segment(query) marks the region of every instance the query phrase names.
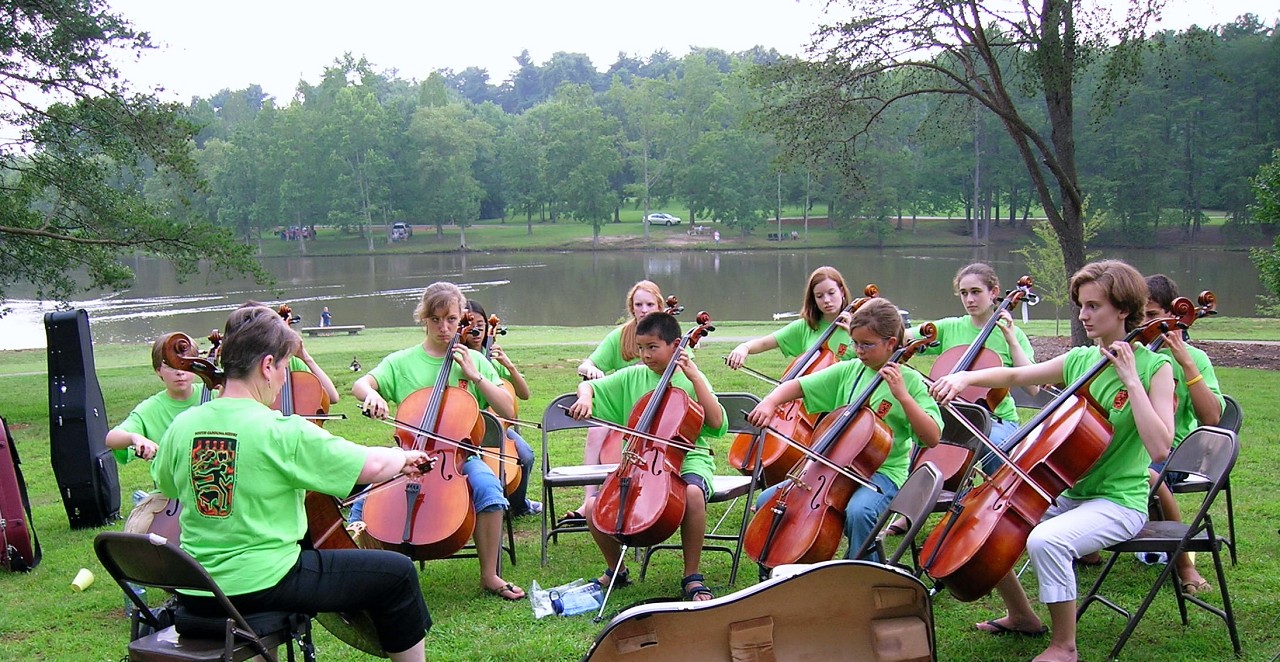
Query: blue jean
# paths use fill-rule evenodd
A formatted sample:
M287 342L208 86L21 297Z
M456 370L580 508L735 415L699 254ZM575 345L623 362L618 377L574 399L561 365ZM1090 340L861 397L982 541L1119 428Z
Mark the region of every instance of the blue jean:
M512 515L520 515L528 512L530 503L527 498L528 487L535 460L535 454L532 448L513 428L509 428L506 432L507 437L513 440L516 446L518 462L521 470L521 477L516 489L510 497Z
M884 513L893 497L897 495L900 488L886 476L878 472L871 477L871 483L881 490L880 493L864 488L855 490L847 506L845 516L845 534L849 544L845 558L852 558L860 546L871 534L877 519ZM757 499L756 507L760 508L782 486L779 484L762 491Z
M503 509L509 506L502 485L496 476L484 461L477 456L470 456L463 464L462 473L466 476L472 492L473 508L478 513ZM353 502L347 522L363 521L364 497Z
M1010 444L1006 443L1019 428L1018 423L1011 421L1003 421L993 418L989 438L993 443L1007 453L1010 449ZM998 456L991 452L984 446L977 452L982 458L980 466L982 471L989 476L995 472L1003 463Z

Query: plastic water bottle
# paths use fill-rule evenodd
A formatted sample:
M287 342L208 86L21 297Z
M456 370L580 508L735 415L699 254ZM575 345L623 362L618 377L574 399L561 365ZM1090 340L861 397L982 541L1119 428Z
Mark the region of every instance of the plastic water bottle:
M131 582L126 582L126 591L130 591L145 603L145 587ZM132 619L136 606L127 592L124 597L124 613L126 617Z

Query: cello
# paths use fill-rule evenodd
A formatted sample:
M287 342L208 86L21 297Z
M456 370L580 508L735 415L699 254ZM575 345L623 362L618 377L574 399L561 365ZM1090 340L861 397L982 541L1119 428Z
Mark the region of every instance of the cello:
M998 354L984 345L998 323L1002 312L1009 310L1024 300L1031 305L1038 303L1039 297L1030 290L1034 282L1028 274L1018 280L1017 287L1007 292L980 331L976 339L969 345L949 348L941 354L930 369L929 377L935 380L944 375L965 371L1003 366L1003 362ZM969 387L959 395L966 401L979 404L992 412L1008 394L1008 388L995 388Z
M307 491L304 502L308 520L308 536L304 543L315 549L356 549L357 545L343 526L343 520L334 497L315 492ZM381 649L372 618L366 611L335 613L317 613L316 620L336 637L354 647L373 655L386 657L386 653ZM206 387L206 393L222 386L225 382L225 374L213 361L195 356L195 344L186 334L175 334L164 346L163 361L174 369L191 372L201 378ZM174 507L171 517L173 529L171 540L181 540L176 517L181 508ZM160 533L153 521L151 532Z
M179 516L181 512L181 502L176 498L167 500L163 508L155 512L147 531L169 539L180 540ZM191 338L184 335L185 341L174 343L176 337L169 341L184 349L179 351L166 345L164 362L174 369L190 371L176 366L169 358L176 362L182 362L183 353L196 350ZM214 328L207 338L212 344L206 355L206 359L212 366L211 374L218 375L218 362L222 339L222 333ZM215 388L219 388L224 381L220 375L206 380L202 375L201 379L204 386L201 395L200 406L212 400ZM170 353L178 354L170 358Z
M1039 297L1030 290L1034 282L1028 274L1019 279L1015 288L1006 293L972 343L967 346L958 345L945 350L931 366L928 376L929 380L936 380L942 376L958 372L1003 366L1001 356L984 345L999 322L1001 313L1024 301L1031 305L1038 303ZM912 469L930 460L937 466L947 482L945 489L955 491L962 482L961 471L965 466L969 466L973 450L949 444L940 444L932 448L924 449L912 459ZM990 412L995 412L997 407L1008 395L1009 389L1004 387L988 389L974 386L964 390L959 396L964 401L979 404Z
M637 434L611 430L609 436L622 451L619 466L607 476L598 493L590 515L593 528L613 537L627 546L650 546L666 540L679 528L684 517L687 484L680 473L685 453L693 449L702 429L704 418L704 408L682 389L670 386L681 354L696 346L700 339L715 330L708 312L700 311L695 319L698 325L685 334L654 389L642 397L633 407L626 428Z
M760 434L739 433L735 436L728 453L728 464L743 474L751 474L755 469L755 457L759 455L764 486L772 485L782 481L787 475L786 471L804 458L799 449L782 440L786 438L806 447L810 446L818 416L807 412L801 399L782 404L774 414L772 426L776 431L766 431ZM837 363L842 358L826 346L837 326L833 321L806 352L792 361L778 382L782 382L819 371ZM875 284L868 284L864 290L864 297L851 301L837 316L852 313L880 292Z
M463 334L475 331L475 318L469 313L465 313L456 333L449 341L434 386L418 389L403 399L397 411L397 421L417 421L410 425L398 426L395 435L401 448L425 451L435 461L434 470L405 480L402 490L386 490L369 494L364 505L366 532L384 548L402 552L416 560L422 561L447 557L461 549L472 535L476 519L469 483L461 471L463 448L483 439L484 424L477 401L467 389L450 385L450 375L454 360L453 352Z
M324 420L331 418L345 418L345 415L330 416L329 412L331 404L329 396L318 378L307 370L290 370L276 399L270 406L287 416L292 415L300 415L323 428ZM291 307L286 304L281 304L276 311L290 325L300 318L293 315Z
M1111 364L1105 356L1062 392L1010 438L1014 446L1022 446L1014 458L998 452L1005 462L987 481L960 494L923 543L920 555L922 569L961 601L972 601L987 595L1012 568L1025 549L1027 538L1059 494L1077 483L1092 468L1109 446L1114 432L1105 410L1088 391L1091 381ZM1162 318L1143 324L1125 336L1126 343L1140 340L1154 350L1163 345L1163 333L1174 328L1187 329L1197 318L1211 313L1214 297L1208 292L1201 295L1202 307L1198 310L1187 298L1179 297L1170 308L1177 318ZM1034 433L1038 436L1024 444Z
M760 508L749 524L744 535L743 546L749 556L764 567L795 563L814 563L832 559L843 537L846 507L858 486L876 490L870 479L889 455L893 444L893 434L888 425L867 405L883 378L877 370L867 386L850 394L851 403L837 408L822 420L814 431L814 441L805 458L790 471L785 482ZM922 337L897 349L886 363L903 363L936 339L936 330L931 323L922 327Z
M523 467L518 466L513 469L503 469L498 458L486 454L484 459L496 476L502 480L505 494L509 496L516 490L522 478ZM507 327L501 325L501 319L495 314L491 314L486 321L486 341L484 345L484 357L491 361L492 343L497 335L504 335L508 332ZM516 442L506 435L506 430L510 428L511 423L503 422L502 427L504 433L502 436L501 457L517 458ZM511 382L506 379L502 379L499 385L510 397L513 404L513 417L519 419L518 406L519 399Z

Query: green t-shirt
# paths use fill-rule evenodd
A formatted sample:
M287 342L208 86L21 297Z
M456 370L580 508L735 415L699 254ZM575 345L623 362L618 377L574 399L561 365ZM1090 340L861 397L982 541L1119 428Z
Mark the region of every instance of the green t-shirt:
M640 398L657 386L662 376L644 365L635 365L624 368L602 378L588 382L593 390L593 416L620 425L627 425L631 411ZM703 478L709 492L713 489L714 464L709 439L722 437L727 431L728 419L721 405L722 424L717 428L710 428L705 423L695 443L697 449L686 454L681 469L682 474L693 473ZM696 399L693 385L682 372L677 371L672 377L671 385L686 392L692 399Z
M1173 444L1175 448L1193 429L1199 426L1200 422L1196 415L1189 389L1186 385L1185 373L1181 365L1173 359L1171 350L1164 346L1159 353L1170 357L1175 381L1175 426ZM1186 347L1204 381L1217 398L1220 411L1225 405L1218 379L1206 352L1188 344Z
M1106 411L1114 432L1110 443L1097 462L1073 487L1065 491L1063 495L1076 500L1103 499L1146 513L1149 483L1148 468L1152 460L1139 435L1128 400L1129 395L1113 368L1108 367L1095 377L1089 388L1090 394ZM1097 346L1075 347L1066 354L1063 372L1065 383L1072 383L1103 358ZM1135 364L1144 388L1150 390L1150 381L1160 367L1172 361L1166 356L1152 352L1145 347L1134 345Z
M356 483L368 452L366 448L336 436L298 416L289 417L247 398L219 398L202 407L193 408L175 418L164 436L150 471L161 493L184 503L180 516L181 547L196 558L228 595L238 595L272 587L295 565L308 524L303 502L306 490L345 497Z
M875 379L877 373L860 361L842 362L816 373L799 378L806 410L814 413L829 412L856 400ZM900 488L908 476L911 451L915 442L914 433L907 415L887 384L880 380L868 401L868 407L886 423L892 432L893 444L888 456L878 471ZM910 395L942 429L942 419L938 405L929 394L922 375L911 369L901 369L901 375Z
M377 381L379 394L389 402L400 403L414 391L434 385L444 360L428 355L424 347L420 344L393 353L384 358L370 373ZM499 377L492 364L479 352L469 349L474 366L487 381L498 383ZM464 379L463 372L456 362L451 361L451 366L448 386L458 386ZM488 408L489 404L475 384L468 381L466 388L476 399L480 409Z
M504 365L493 359L488 359L488 361L493 368L495 372L501 379L509 381L511 380L511 372Z
M591 354L588 359L599 369L607 374L627 366L637 364L638 358L627 361L622 358L621 341L623 327L619 326L611 330Z
M832 324L832 322L819 322L819 329L811 329L805 319L796 319L772 334L781 353L788 358L795 358L803 355ZM836 327L825 345L841 360L850 360L857 357L849 334L841 328Z
M932 352L938 354L955 347L968 347L974 343L982 329L974 324L972 318L966 315L941 319L933 322L937 330L938 347L922 349L921 354ZM993 351L999 356L1004 366L1012 366L1013 362L1009 345L1003 333L998 329L993 329L983 346ZM1011 394L1003 398L996 407L993 415L1001 420L1018 423L1019 418L1015 402ZM1015 326L1014 331L1017 342L1029 359L1034 361L1034 352L1023 330ZM920 325L912 329L913 337L921 337Z
M161 391L138 404L116 428L125 432L139 434L151 441L158 442L177 415L190 408L201 404L205 390L202 383L194 383L191 396L184 400L175 400L168 395L167 390ZM131 460L134 456L129 448L112 450L117 463L124 464Z

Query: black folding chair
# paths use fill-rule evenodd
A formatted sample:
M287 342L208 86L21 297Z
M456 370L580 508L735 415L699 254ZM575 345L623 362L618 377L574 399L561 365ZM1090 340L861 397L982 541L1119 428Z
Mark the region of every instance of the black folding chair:
M862 542L855 555L854 559L864 559L873 549L885 564L898 566L911 571L899 562L909 549L914 551L915 538L937 502L943 486L943 477L937 467L931 462L926 461L914 469L901 488L878 519L869 536ZM904 517L908 523L908 527L895 551L886 558L884 551L883 540L886 527L895 517Z
M311 639L310 618L307 614L282 612L241 613L198 562L175 544L158 535L102 531L94 540L95 551L103 566L135 605L135 619L140 619L152 630L151 634L136 637L128 644L129 660L154 662L221 660L234 662L260 656L273 662L277 659L274 651L282 644L286 645L290 662L294 660L296 642L307 662L316 660ZM127 585L131 583L171 591L203 591L211 593L222 613L217 618L193 614L179 606L174 617L174 625L166 626L138 595ZM136 622L132 631L139 632Z
M1237 565L1236 533L1231 485L1229 475L1223 486L1223 495L1225 499L1228 530L1226 538L1232 565ZM1224 395L1224 408L1217 427L1229 430L1236 434L1238 439L1242 424L1242 410L1238 402L1230 396ZM1205 492L1208 488L1208 482L1191 477L1171 484L1170 489L1175 494L1184 493Z
M511 470L520 471L519 467L511 468L505 460L516 462L518 458L506 456L503 452L503 439L505 431L495 415L487 411L482 411L481 415L485 425L484 436L481 441L480 446L496 454L503 459L496 463L498 467L495 473L501 485L506 485L506 472ZM513 566L517 563L514 538L513 524L510 507L504 513L504 525L506 533L506 540L501 547L508 554ZM448 558L477 558L474 543L468 543L458 552ZM500 553L498 569L500 574L502 569L502 558ZM426 562L418 562L422 565Z
M1160 476L1162 482L1168 472L1181 471L1209 482L1205 497L1194 516L1186 523L1174 521L1150 521L1131 539L1108 547L1110 558L1077 610L1078 621L1091 604L1097 601L1127 618L1126 627L1108 656L1116 658L1165 582L1169 582L1173 588L1183 625L1188 625L1187 602L1196 605L1222 619L1227 626L1236 656L1241 655L1241 645L1231 604L1220 551L1227 541L1215 533L1210 510L1238 456L1238 442L1235 434L1229 430L1212 427L1200 427L1189 434L1171 454ZM1132 613L1100 594L1099 590L1118 559L1126 553L1166 553L1170 562L1165 564L1138 609ZM1192 551L1211 554L1222 603L1222 608L1207 603L1199 597L1185 593L1176 577L1174 560L1179 554Z

